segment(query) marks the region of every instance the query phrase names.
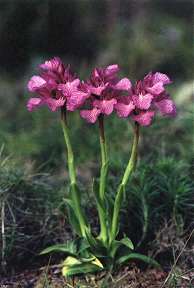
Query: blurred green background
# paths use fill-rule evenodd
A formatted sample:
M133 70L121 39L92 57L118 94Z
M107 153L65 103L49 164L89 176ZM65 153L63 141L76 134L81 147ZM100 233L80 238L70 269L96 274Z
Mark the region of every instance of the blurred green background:
M63 208L59 207L67 180L66 157L58 113L52 113L45 107L33 113L26 112L26 103L29 96L26 86L31 76L38 73L37 65L54 56L60 56L65 63L70 63L82 80L89 76L92 67L118 63L121 67L121 76L127 76L133 81L142 77L150 71L158 71L168 74L173 81L169 91L177 106L178 114L176 119L162 119L158 117L150 128L143 128L141 136L139 171L126 201L124 213L135 222L132 229L123 223L124 231L137 242L136 235L142 238L142 242L146 240L148 229L150 234L146 243L154 240L155 235L163 221L176 221L179 232L190 227L193 214L193 184L192 180L193 152L193 69L193 1L169 0L138 1L132 0L60 0L24 1L20 0L8 1L0 0L0 116L1 176L0 180L1 204L4 202L6 253L1 253L1 260L11 265L29 255L36 255L45 245L54 241L64 241L69 233ZM99 158L98 134L96 125L89 125L80 118L78 112L70 115L69 124L78 167L79 179L83 188L83 202L88 206L86 196L90 194L91 177L98 176ZM110 182L110 193L114 194L115 186L127 162L131 141L131 130L128 120L122 120L113 115L105 122L111 157ZM153 208L159 222L152 225ZM96 213L92 206L87 213ZM64 233L64 227L68 229L68 233ZM139 212L134 216L134 210Z
M26 84L32 75L38 73L37 65L50 57L59 56L67 63L71 63L74 70L83 78L88 77L92 67L114 63L118 63L122 68L121 73L133 80L143 77L149 70L167 73L174 82L169 89L178 107L178 116L176 120L169 121L165 119L153 125L153 130L155 125L162 125L166 134L175 139L169 143L175 146L175 151L182 148L188 154L191 148L191 144L187 143L188 147L176 147L181 145L180 139L184 137L189 141L189 123L183 130L183 134L174 129L176 125L181 126L190 115L191 101L193 90L193 78L192 19L193 5L192 1L135 1L103 0L41 1L4 1L0 0L0 74L1 126L0 141L5 144L5 151L16 156L42 163L46 161L53 165L58 167L58 161L63 150L60 128L57 122L58 117L57 113L49 113L46 108L31 114L26 111L25 105L29 95L26 89ZM72 120L72 132L77 142L75 149L81 162L85 157L82 148L92 156L96 156L96 137L90 127L83 130L87 125L75 115L76 121ZM111 127L110 132L114 138L113 145L123 145L127 139L123 134L122 128L127 124L121 120L111 121L106 125ZM121 133L123 142L116 140L118 133ZM168 143L168 136L165 134L165 142ZM171 124L173 130L174 136L170 131ZM152 144L155 138L154 134L151 140ZM118 124L122 129L117 130ZM78 133L83 136L77 138ZM162 129L157 129L159 134ZM176 138L175 132L179 133ZM165 131L165 126L169 127Z

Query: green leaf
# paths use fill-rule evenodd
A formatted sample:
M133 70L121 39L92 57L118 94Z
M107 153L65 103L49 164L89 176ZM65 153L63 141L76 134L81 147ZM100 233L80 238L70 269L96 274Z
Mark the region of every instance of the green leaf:
M93 192L95 197L96 203L97 208L99 217L100 225L100 234L98 238L102 240L106 245L107 241L108 235L107 226L107 221L108 212L106 208L106 201L102 201L101 197L100 199L100 194L99 189L100 191L99 184L94 178L93 180ZM110 219L108 220L109 222L110 220Z
M105 209L104 207L105 203L103 203L100 197L99 192L99 184L96 179L93 179L93 184L92 188L95 198L97 204L98 212L101 213L105 214Z
M105 196L106 205L107 209L108 219L109 223L111 224L113 214L114 206L114 200L112 195L107 193Z
M142 254L136 253L131 253L127 255L124 255L120 257L116 260L116 264L120 264L119 265L124 263L125 262L129 260L139 260L144 262L148 264L156 267L160 267L159 263L150 257Z
M71 199L65 198L63 200L65 203L67 207L68 214L68 218L73 230L74 231L78 234L77 235L81 236L81 231L79 222L75 213L75 208L73 204L73 201Z
M110 241L111 242L115 239L119 231L119 215L122 202L123 198L124 188L123 184L120 184L118 188L118 189L115 200L114 206L113 217L111 226Z
M82 264L82 262L76 258L74 257L69 256L64 260L63 265L66 266L72 266Z
M132 242L128 237L124 237L123 239L118 242L120 242L127 247L132 250L134 250L134 246Z
M101 242L103 241L97 238L94 238L90 231L87 230L86 233L86 237L88 242L90 246L90 248L94 254L98 257L102 257L103 258L107 257L107 248L105 247L103 242Z
M75 208L73 204L73 201L72 200L67 198L63 198L63 201L66 202L64 203L68 205L68 207L72 207L70 208L74 210Z
M77 234L80 236L85 236L85 229L89 228L88 227L88 225L86 217L82 209L81 204L81 192L78 187L75 183L70 184L69 197L72 201L71 202L71 209L73 209L72 214L76 216L74 218L73 220L72 218L73 222L71 220L71 217L70 220L72 223L73 225L74 230L76 229Z
M97 245L97 241L93 236L90 230L88 229L86 229L85 233L86 231L86 238L88 242L91 247L96 247Z
M64 266L62 269L62 275L66 277L69 277L75 275L81 274L94 273L103 269L101 268L96 265L89 263L82 263L82 264L71 266Z
M117 251L121 244L120 241L114 240L111 245L110 252L111 257L115 258L114 257Z
M61 252L71 255L76 255L77 253L76 248L73 242L68 242L65 244L58 244L50 246L43 250L40 254L41 255L47 254L53 252Z
M92 265L93 264L103 269L104 268L102 263L101 262L98 258L94 256L94 260L92 261Z
M119 240L115 240L112 242L111 249L111 256L114 258L119 248L121 248L122 245L123 247L123 245L131 250L135 249L134 248L132 241L127 237L126 237L122 239L118 241Z
M93 256L89 259L79 259L70 256L66 258L66 259L63 263L64 267L62 269L62 274L67 277L79 274L93 273L99 271L103 270L103 266L99 259L92 255L90 256Z
M90 246L90 245L87 240L88 239L83 238L79 238L75 240L76 245L78 253L80 254L86 252L86 251Z

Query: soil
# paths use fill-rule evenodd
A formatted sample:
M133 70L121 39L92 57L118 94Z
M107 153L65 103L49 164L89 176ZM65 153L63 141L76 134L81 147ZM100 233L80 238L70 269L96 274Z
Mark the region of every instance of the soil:
M160 270L153 269L149 269L142 271L138 268L136 266L132 267L126 267L112 275L108 275L107 273L103 272L99 274L85 277L75 277L70 279L66 279L62 277L60 269L57 265L54 265L50 267L42 267L42 268L30 271L24 271L23 273L16 275L12 277L2 278L0 281L0 288L168 288L194 288L194 269L189 271L186 274L178 269L175 270L169 278L169 272L165 272ZM169 281L166 281L168 276Z

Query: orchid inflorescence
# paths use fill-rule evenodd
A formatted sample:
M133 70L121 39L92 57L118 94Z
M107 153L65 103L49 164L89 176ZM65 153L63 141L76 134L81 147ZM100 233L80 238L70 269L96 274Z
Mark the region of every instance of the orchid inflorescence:
M104 269L111 269L131 259L139 259L154 265L157 265L156 261L144 255L137 253L132 253L134 246L130 239L127 237L117 240L119 229L119 215L125 189L129 179L136 166L140 126L149 126L158 110L162 116L176 116L176 107L164 87L172 82L167 75L159 72L154 73L150 72L143 79L138 81L133 86L128 78L119 79L118 75L119 69L118 64L110 65L104 68L96 68L92 71L91 76L88 80L82 81L74 74L70 71L70 66L65 66L60 58L56 57L40 65L40 75L32 77L28 84L29 91L34 93L38 96L30 98L27 104L27 110L32 111L41 106L47 106L53 112L61 109L61 122L67 150L68 167L70 182L69 197L63 200L67 205L70 221L74 232L79 236L74 241L63 244L58 244L45 249L42 254L58 251L65 252L66 258L62 265L62 271L64 276L71 276L75 274L94 272ZM99 217L100 229L99 235L94 235L81 205L80 194L77 181L73 150L71 144L67 122L67 111L74 112L72 111L80 110L80 116L89 123L99 122L99 132L101 151L101 167L99 180L93 180L93 190ZM109 163L109 158L104 129L104 116L108 116L114 112L121 118L131 118L134 129L134 136L130 158L115 195L114 203L111 201L106 189Z
M154 73L150 73L145 76L143 80L137 81L133 87L130 80L126 78L119 80L118 76L119 68L117 64L108 66L105 68L95 68L92 72L90 79L82 83L70 70L70 66L65 67L60 58L56 57L40 65L41 72L40 76L33 76L27 85L30 92L34 92L40 97L30 98L27 105L29 112L43 105L47 105L51 111L55 111L61 107L65 107L69 111L74 111L81 108L80 116L85 119L90 123L95 123L100 115L110 115L114 110L120 118L125 118L129 117L138 123L142 126L146 126L150 125L155 114L155 110L159 110L162 115L173 116L176 114L176 109L174 104L165 90L164 86L172 82L167 75L158 72Z

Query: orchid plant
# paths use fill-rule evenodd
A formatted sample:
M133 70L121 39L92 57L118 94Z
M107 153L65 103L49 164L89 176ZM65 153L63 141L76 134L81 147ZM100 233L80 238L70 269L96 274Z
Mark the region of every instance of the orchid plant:
M176 116L176 108L174 103L165 89L165 85L172 83L168 76L159 72L147 74L143 80L139 80L133 86L128 78L118 79L119 66L117 64L111 65L104 68L96 68L92 71L90 79L82 81L71 72L70 67L63 64L60 58L56 57L40 65L40 75L32 77L28 84L29 91L35 93L36 97L30 98L27 104L27 110L32 111L41 106L47 106L52 112L61 110L61 121L67 152L69 176L70 181L68 198L63 199L66 204L70 222L72 226L73 231L77 236L75 240L64 244L59 244L46 248L41 254L56 252L63 252L66 258L62 264L62 272L64 276L72 276L76 274L88 273L100 271L104 269L111 270L127 261L134 259L142 260L153 265L157 265L157 262L147 256L133 252L134 246L131 240L125 236L120 239L119 235L119 218L124 192L131 176L135 169L137 161L139 136L140 126L150 126L157 110L164 116ZM101 153L101 166L99 179L93 181L93 188L99 219L100 228L98 236L93 234L92 229L81 204L81 197L77 181L76 169L74 162L74 155L69 134L69 128L67 124L67 118L72 111L80 110L80 116L89 123L93 124L98 122ZM104 128L104 124L106 117L112 114L114 111L118 117L130 119L134 132L134 137L130 157L122 178L116 191L114 201L111 200L107 192L107 181L109 165L109 157Z

